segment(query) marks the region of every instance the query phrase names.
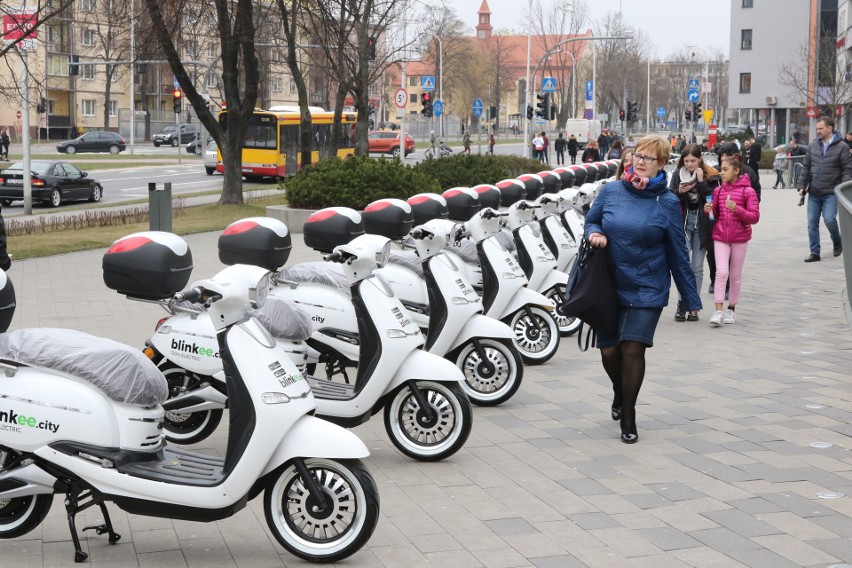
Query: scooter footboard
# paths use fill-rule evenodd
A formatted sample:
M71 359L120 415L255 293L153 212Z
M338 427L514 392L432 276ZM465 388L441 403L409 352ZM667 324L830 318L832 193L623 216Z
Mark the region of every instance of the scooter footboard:
M423 380L439 382L463 382L465 379L460 369L451 362L435 354L420 350L413 350L399 368L385 391L386 395L409 380Z
M296 422L290 429L282 442L270 458L261 476L271 472L294 457L319 457L339 459L361 459L369 456L369 450L361 439L351 431L316 417L305 415Z

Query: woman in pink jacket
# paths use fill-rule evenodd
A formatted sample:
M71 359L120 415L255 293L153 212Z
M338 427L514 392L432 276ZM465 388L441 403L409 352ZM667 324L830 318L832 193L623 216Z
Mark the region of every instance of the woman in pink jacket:
M733 324L736 320L735 310L741 291L743 268L749 241L753 235L751 225L758 223L760 217L758 200L755 190L751 187L748 175L744 174L741 154L735 154L722 161L721 171L722 183L713 193L705 205L705 212L715 219L713 231L714 249L717 267L714 288L714 298L716 310L710 321L711 325ZM726 284L730 274L729 306L723 313Z

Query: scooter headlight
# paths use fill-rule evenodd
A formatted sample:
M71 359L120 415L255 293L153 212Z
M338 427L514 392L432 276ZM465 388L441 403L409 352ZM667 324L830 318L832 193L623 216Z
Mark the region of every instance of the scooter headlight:
M386 266L389 261L391 249L391 241L387 241L383 246L381 250L376 253L376 261L378 266L381 267Z
M264 305L268 297L271 287L271 272L266 272L257 282L254 286L249 288L249 298L253 308L259 308Z

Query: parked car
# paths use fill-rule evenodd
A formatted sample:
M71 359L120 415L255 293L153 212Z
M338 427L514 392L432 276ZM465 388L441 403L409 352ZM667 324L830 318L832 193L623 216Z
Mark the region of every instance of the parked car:
M63 161L34 160L30 162L31 174L32 200L44 202L56 208L63 202L74 200L85 200L96 202L101 200L103 193L102 187L98 181L88 177L86 172L82 171L72 164ZM0 173L0 204L6 206L17 200L23 200L23 179L24 175L23 162L16 162Z
M85 152L108 152L111 154L117 154L126 150L126 143L124 138L115 132L103 131L89 131L74 139L63 141L57 144L57 149L60 153L73 154Z
M207 175L212 175L216 171L217 161L217 145L215 141L211 140L208 144L202 156L203 164Z
M400 136L399 132L384 130L380 130L368 134L368 149L369 153L391 154L395 157L399 155L400 151ZM405 156L412 154L415 150L415 141L410 135L406 134L405 149Z
M153 136L153 143L156 148L164 144L176 147L181 143L187 143L199 137L200 133L199 127L195 124L181 124L178 138L178 125L170 125L164 128L162 132L158 133Z
M199 139L194 139L186 145L186 151L190 154L194 154L198 156L202 156L205 148L209 144L214 141L213 136L208 136L206 142L203 142Z

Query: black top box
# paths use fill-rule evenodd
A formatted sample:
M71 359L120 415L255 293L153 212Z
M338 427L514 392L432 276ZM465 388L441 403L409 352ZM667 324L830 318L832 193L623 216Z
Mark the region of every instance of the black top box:
M579 187L584 184L587 180L587 170L580 165L572 165L570 168L574 175L574 187Z
M189 281L193 267L191 251L184 240L173 233L153 231L132 234L116 241L104 255L102 263L104 281L107 287L122 294L135 297L156 300L170 297L184 289Z
M218 250L219 260L226 265L241 264L248 264L262 267L270 271L275 271L283 266L288 259L292 246L292 240L287 226L282 222L276 219L265 217L254 217L237 221L228 226L218 238Z
M476 213L481 209L481 205L478 193L470 188L466 187L457 187L445 191L442 195L447 203L449 215L449 219L459 221L467 221Z
M610 160L606 162L606 163L609 169L609 175L614 177L617 172L618 168L619 160Z
M16 299L14 287L12 282L5 273L0 273L0 333L6 333L13 318L16 306Z
M562 182L562 188L569 188L573 187L575 179L574 171L569 168L565 167L561 167L554 170L560 177Z
M547 170L549 171L544 171L538 172L539 177L541 177L543 181L543 189L542 193L558 193L562 188L562 182L561 178L557 173Z
M344 207L330 207L318 211L311 215L304 224L303 235L305 244L312 249L325 253L331 253L336 246L348 243L356 237L365 234L364 222L360 214L353 209Z
M586 171L586 176L585 183L593 182L597 180L598 170L596 166L591 163L585 163L580 166Z
M543 188L543 180L536 174L523 174L516 178L525 185L527 191L526 200L533 200L541 195Z
M598 171L597 180L602 180L607 178L611 175L609 170L609 166L604 162L598 162L591 164L596 167Z
M448 219L448 209L446 201L441 195L433 193L421 193L408 198L407 203L411 206L414 217L414 225L418 226L433 219Z
M518 201L526 199L526 187L524 183L516 179L507 179L499 182L496 185L499 189L501 193L501 205L508 206Z
M497 186L489 184L481 184L470 188L476 191L479 197L481 208L491 208L498 211L501 201L501 194L500 190Z
M388 198L375 201L369 204L361 214L363 219L366 233L380 235L393 240L401 239L409 234L414 224L414 216L412 208L408 203L399 199Z

